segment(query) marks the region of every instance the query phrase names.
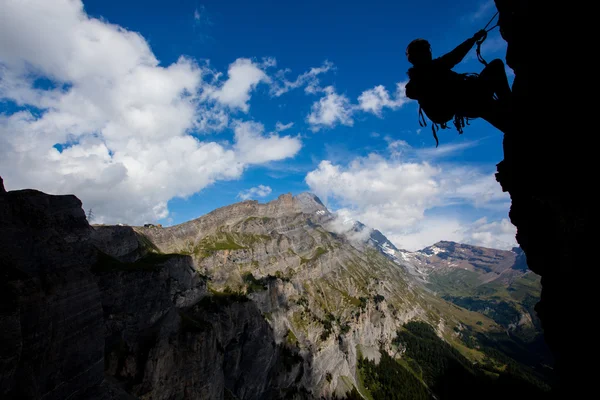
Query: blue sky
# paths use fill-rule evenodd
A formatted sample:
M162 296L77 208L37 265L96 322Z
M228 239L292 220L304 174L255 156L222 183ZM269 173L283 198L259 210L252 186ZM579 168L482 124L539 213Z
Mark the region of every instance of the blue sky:
M429 39L435 56L442 55L484 26L496 10L492 1L474 0L451 5L442 1L399 2L311 1L296 2L256 1L135 1L1 0L4 11L0 17L0 172L8 189L35 188L51 193L76 193L86 210L92 208L98 223L130 223L158 222L168 225L191 220L216 208L249 198L267 202L284 193L314 192L342 218L357 219L384 232L399 248L418 249L442 239L508 249L514 245L514 228L507 220L509 200L494 180L495 164L502 159L502 133L478 119L459 136L454 129L440 132L440 147L436 149L430 128L419 129L416 103L405 98L402 91L409 65L404 56L405 45L417 36ZM485 59L503 58L506 48L496 29L482 46ZM479 72L482 68L473 51L455 70Z

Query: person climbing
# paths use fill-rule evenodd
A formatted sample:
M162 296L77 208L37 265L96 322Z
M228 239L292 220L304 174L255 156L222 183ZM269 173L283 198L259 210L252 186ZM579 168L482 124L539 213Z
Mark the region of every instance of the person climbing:
M421 38L413 40L406 49L406 56L413 66L407 72L409 80L405 88L407 97L418 101L421 108L434 124L432 128L437 146L436 124L443 129L447 128L447 123L453 118L457 129L461 134L466 120L481 117L504 132L507 128L505 114L510 108L511 91L506 74L503 61L497 58L487 64L478 54L478 58L486 65L480 73L457 73L451 69L461 62L475 44L484 40L487 34L487 30L480 30L472 37L466 40L450 52L433 60L430 42ZM420 109L419 114L421 126L427 125Z

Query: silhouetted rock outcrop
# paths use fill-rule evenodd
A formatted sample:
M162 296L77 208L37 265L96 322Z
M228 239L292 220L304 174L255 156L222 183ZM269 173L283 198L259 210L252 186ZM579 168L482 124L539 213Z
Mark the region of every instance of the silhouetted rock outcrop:
M87 238L91 229L88 224L80 202L75 196L52 196L33 190L8 191L0 190L0 337L0 397L11 399L45 399L88 398L81 395L103 382L103 359L104 345L102 311L99 289L90 270L93 248Z
M242 399L279 398L303 373L296 354L284 353L275 340L274 333L255 303L236 293L212 296L207 289L206 278L196 271L190 256L178 254L161 254L148 238L129 227L89 225L79 199L74 196L53 196L34 190L5 191L0 177L0 395L4 399L131 400L135 396L157 399L187 398L202 399L237 398ZM277 205L285 208L291 200L290 196ZM289 369L290 356L296 366Z
M512 202L510 213L511 222L517 227L517 241L526 254L530 269L542 276L542 295L536 309L542 322L546 340L555 355L558 381L557 392L568 388L571 395L578 390L583 390L590 381L586 376L592 374L581 365L583 350L575 343L592 345L593 340L589 331L577 328L577 321L585 321L591 315L588 285L592 284L593 280L583 284L579 272L590 261L586 250L592 238L590 180L586 178L589 159L583 142L567 136L571 132L577 135L582 126L567 126L567 110L554 110L563 105L555 99L546 99L542 92L530 97L529 84L534 78L528 71L546 69L559 72L564 76L569 76L552 65L553 61L532 58L531 48L541 35L532 28L542 24L542 16L530 11L527 0L495 0L500 14L500 23L502 35L508 44L506 63L516 72L513 87L514 104L513 129L504 136L504 159L498 166L497 180L505 191L510 194ZM576 76L563 83L571 87L577 87Z

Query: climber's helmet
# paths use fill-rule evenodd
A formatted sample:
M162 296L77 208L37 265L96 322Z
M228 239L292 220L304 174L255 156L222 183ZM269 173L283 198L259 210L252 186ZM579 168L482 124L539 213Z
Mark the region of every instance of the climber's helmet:
M406 49L406 56L408 57L408 61L414 65L417 65L432 61L432 55L430 43L424 39L418 38L409 43Z

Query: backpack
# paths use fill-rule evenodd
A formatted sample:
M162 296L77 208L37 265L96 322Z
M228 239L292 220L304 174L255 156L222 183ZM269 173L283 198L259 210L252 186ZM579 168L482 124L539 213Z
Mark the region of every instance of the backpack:
M479 75L472 73L464 73L460 74L450 70L441 70L434 73L429 73L427 77L416 82L412 79L407 83L406 88L407 97L418 100L419 106L419 125L423 127L427 126L425 115L429 118L432 123L432 131L437 147L439 143L437 132L440 129L448 129L448 122L454 119L454 125L460 134L464 133L462 129L465 125L469 125L469 119L474 119L465 117L459 108L459 104L465 104L465 95L470 92L464 84L470 85Z

